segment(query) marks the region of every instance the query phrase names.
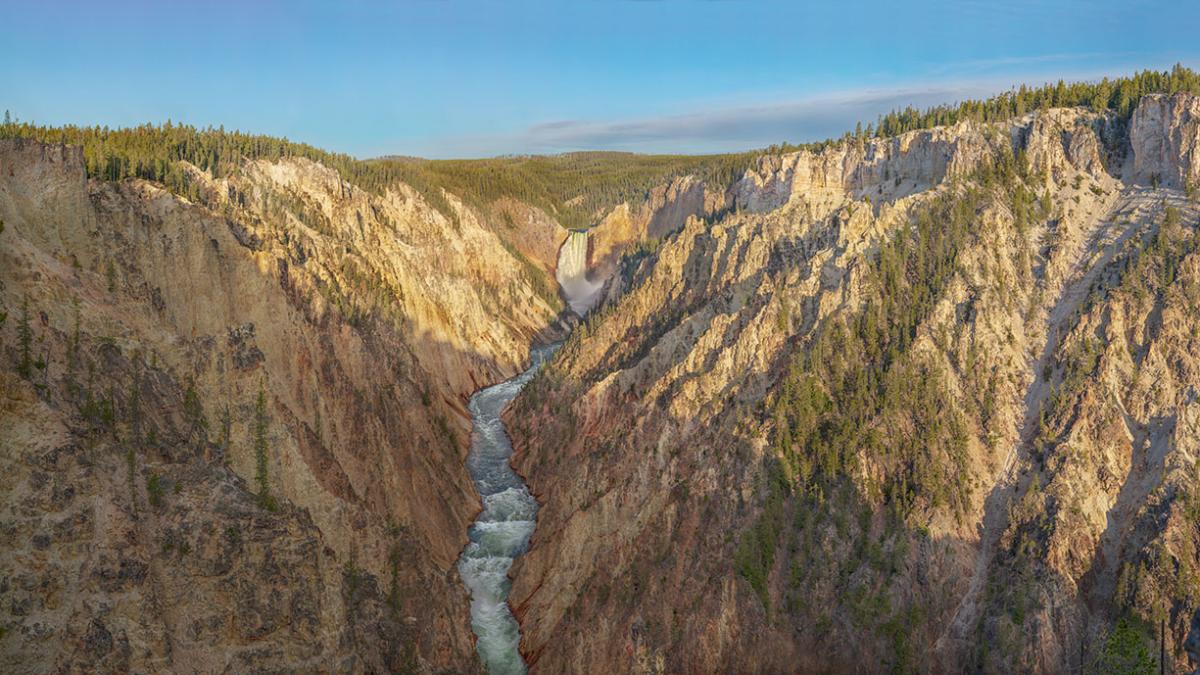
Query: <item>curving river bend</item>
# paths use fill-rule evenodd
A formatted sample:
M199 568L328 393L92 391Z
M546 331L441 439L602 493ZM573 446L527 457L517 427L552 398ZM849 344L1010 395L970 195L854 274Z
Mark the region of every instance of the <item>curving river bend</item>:
M483 509L469 530L469 542L461 555L458 566L461 575L472 596L471 611L473 629L477 637L477 650L488 673L494 675L527 672L518 649L520 637L519 627L507 603L512 581L506 576L515 558L526 551L534 527L538 505L523 481L510 466L512 447L501 420L502 411L560 346L554 344L533 348L530 367L516 377L478 392L472 396L469 404L473 425L472 443L467 466L482 500Z

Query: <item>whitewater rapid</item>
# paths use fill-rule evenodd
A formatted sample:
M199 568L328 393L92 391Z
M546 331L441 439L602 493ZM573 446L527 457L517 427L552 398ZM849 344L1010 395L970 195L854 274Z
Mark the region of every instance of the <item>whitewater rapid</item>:
M507 574L515 558L526 551L535 524L537 503L522 480L509 465L512 447L501 420L503 410L558 348L557 344L533 348L531 355L531 366L517 377L477 392L469 402L473 425L472 444L467 465L483 504L483 510L469 530L469 542L459 559L458 569L472 596L471 608L472 626L477 638L477 650L488 673L494 675L527 672L518 648L520 638L519 627L507 603L511 582Z

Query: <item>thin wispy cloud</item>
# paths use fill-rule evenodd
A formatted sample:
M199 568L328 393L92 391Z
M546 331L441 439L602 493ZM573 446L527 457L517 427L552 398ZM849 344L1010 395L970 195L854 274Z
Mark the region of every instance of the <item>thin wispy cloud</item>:
M959 88L934 87L908 90L847 92L797 100L764 103L626 120L607 121L593 120L558 120L534 125L518 137L532 148L546 150L566 148L633 149L649 147L666 150L685 150L692 146L729 146L746 147L788 140L836 135L844 131L848 120L872 119L882 111L905 105L929 105L976 91Z
M985 72L991 67L1031 66L1087 59L1085 54L1051 54L1033 57L1005 57L956 64L957 79L931 77L929 82L891 88L865 88L827 93L788 100L766 99L741 105L727 103L673 114L612 120L594 119L571 119L547 120L509 134L444 139L429 150L436 156L479 156L483 154L547 154L580 150L606 150L660 153L697 153L734 151L759 148L784 141L796 143L838 137L860 122L865 126L888 112L909 106L921 108L994 95L1024 83L1037 86L1050 80L1044 75L966 75L973 71ZM1056 72L1054 78L1074 81L1091 80L1132 72L1135 68L1113 70Z
M536 124L510 135L454 139L442 145L442 153L457 154L459 149L491 148L498 153L553 153L576 150L615 150L645 152L703 152L739 150L762 147L783 141L798 142L839 136L860 121L865 125L888 111L907 106L924 107L992 94L1009 86L996 81L977 81L886 89L866 89L831 93L797 99L717 107L675 114L619 120L552 120Z

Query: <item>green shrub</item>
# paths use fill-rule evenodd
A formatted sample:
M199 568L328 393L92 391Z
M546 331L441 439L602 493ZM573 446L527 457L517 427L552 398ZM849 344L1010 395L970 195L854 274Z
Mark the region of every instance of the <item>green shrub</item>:
M278 503L270 492L269 481L269 419L264 388L260 387L256 402L253 426L253 446L256 463L255 479L258 485L257 497L261 506L269 511L277 511Z
M1096 665L1095 672L1105 675L1152 675L1157 671L1155 660L1151 655L1149 646L1152 642L1130 619L1123 617L1117 623L1105 641L1104 646Z
M784 500L788 492L788 484L776 460L768 459L765 475L766 493L762 511L753 524L743 535L735 552L734 563L736 572L748 581L765 608L770 609L768 585L768 578L773 567L780 534L785 524Z
M164 489L162 477L152 471L147 478L146 482L147 492L150 504L154 507L159 507L163 504Z

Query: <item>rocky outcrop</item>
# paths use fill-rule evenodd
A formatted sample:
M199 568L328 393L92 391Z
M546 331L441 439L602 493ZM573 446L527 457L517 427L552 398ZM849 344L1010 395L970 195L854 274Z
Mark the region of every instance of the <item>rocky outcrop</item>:
M767 156L733 188L736 205L755 212L771 211L789 203L794 198L818 204L836 200L847 193L874 200L892 200L928 189L948 177L961 175L991 156L992 149L985 135L986 128L970 122L964 122L952 127L910 132L894 138L845 143L819 153L807 150L780 156Z
M652 245L682 228L687 219L693 217L706 217L725 209L727 197L722 189L711 188L695 176L682 176L649 190L641 204L622 203L613 208L589 231L591 276L594 281L603 283L610 279L617 268L623 255L640 245Z
M1030 116L1027 122L1016 128L1015 134L1024 149L1031 168L1045 176L1048 181L1059 182L1073 179L1080 171L1088 175L1117 174L1124 158L1119 139L1119 124L1111 115L1100 113L1087 113L1076 110L1051 109Z
M1154 183L1176 188L1200 185L1200 98L1186 94L1146 96L1137 107L1130 123L1129 138L1133 159L1131 179L1144 184Z
M1102 172L1119 158L1101 157L1102 150L1115 140L1116 126L1111 115L1054 108L1001 125L986 125L967 120L952 126L909 132L893 138L846 142L819 152L806 150L784 155L767 155L731 189L733 204L750 211L765 212L796 202L818 215L840 204L846 195L873 202L892 202L934 187L948 179L968 175L984 163L995 161L1006 137L1011 150L1025 149L1032 167L1058 180L1077 171L1093 174Z
M531 342L556 336L560 307L542 250L512 243L514 230L554 235L553 222L515 204L505 222L494 222L448 195L453 220L402 184L381 194L365 193L322 165L299 159L246 163L235 174L217 179L190 166L199 204L139 180L110 183L86 179L79 149L26 141L0 140L0 302L3 306L2 423L0 598L0 670L203 670L471 671L477 667L463 586L453 567L478 502L463 463L469 442L465 398L478 387L521 370Z

